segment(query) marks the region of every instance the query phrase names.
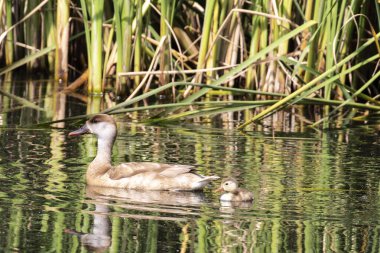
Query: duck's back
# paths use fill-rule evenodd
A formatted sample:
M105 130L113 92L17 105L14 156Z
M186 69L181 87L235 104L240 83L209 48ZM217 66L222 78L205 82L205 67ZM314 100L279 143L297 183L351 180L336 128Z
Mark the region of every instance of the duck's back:
M129 177L140 174L147 173L156 174L159 176L172 178L185 173L189 173L194 171L194 166L188 165L166 164L162 163L146 162L129 162L127 163L123 163L115 167L109 171L110 178L115 180L123 178Z
M93 185L131 189L150 190L184 190L186 191L199 190L205 187L210 181L220 178L216 176L202 176L194 173L194 167L189 165L178 165L154 163L147 162L137 163L131 163L124 163L109 170L109 172L92 181L93 181L92 186Z

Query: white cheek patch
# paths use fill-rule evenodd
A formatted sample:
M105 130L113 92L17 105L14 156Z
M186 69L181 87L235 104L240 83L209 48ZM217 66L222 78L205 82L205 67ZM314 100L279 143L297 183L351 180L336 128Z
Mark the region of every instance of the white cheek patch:
M88 129L89 133L93 133L93 131L90 124L86 123L86 125Z

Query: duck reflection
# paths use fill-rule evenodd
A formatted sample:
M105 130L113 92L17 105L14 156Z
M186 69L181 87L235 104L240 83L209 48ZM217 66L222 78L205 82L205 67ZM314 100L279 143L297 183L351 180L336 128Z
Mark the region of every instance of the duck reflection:
M193 205L197 206L204 202L205 197L203 192L174 191L157 191L131 190L116 188L111 188L91 186L88 185L86 188L86 196L92 198L100 198L106 200L119 200L128 201L128 203L134 202L137 203L146 203L177 206L188 206Z
M92 229L92 233L80 233L74 230L69 229L65 229L65 232L79 237L82 245L89 250L93 252L105 252L111 245L110 227L110 223L108 215L109 211L109 207L107 205L97 204L94 211L94 221Z
M86 186L86 198L85 203L94 205L95 209L91 213L94 219L91 233L81 233L67 228L65 232L79 237L82 245L89 250L93 252L106 252L112 245L110 213L114 216L113 207L123 208L125 212L120 213L120 210L116 215L124 218L156 220L187 221L189 216L198 212L191 212L195 208L200 207L204 200L204 194L201 192L182 192L160 191L149 191L127 190L123 189ZM143 211L145 214L136 214L136 211Z

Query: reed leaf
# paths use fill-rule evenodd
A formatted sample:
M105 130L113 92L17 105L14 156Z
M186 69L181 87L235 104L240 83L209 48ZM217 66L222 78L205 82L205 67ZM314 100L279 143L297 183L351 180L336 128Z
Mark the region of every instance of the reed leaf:
M304 64L301 64L301 62L290 59L286 57L281 57L281 61L297 66L304 70L308 71L313 74L313 75L318 76L322 74L316 70L311 68ZM346 98L351 98L351 96L346 92L355 93L356 91L355 89L347 85L342 83L338 80L334 79L334 83L341 87L343 94L347 94ZM357 96L367 101L375 104L380 105L380 101L377 100L363 93L361 93L357 95ZM345 74L350 73L362 66L357 64L357 65L352 67L350 71L344 71L339 74ZM311 94L315 91L319 89L321 87L315 87L309 91L309 94ZM367 60L368 63L378 58L377 56L373 56Z
M321 119L313 124L312 123L312 127L314 127L319 124L327 120L329 116L333 115L335 112L344 106L350 103L353 99L361 94L366 89L377 80L380 76L380 71L379 71L374 75L360 88L353 94L351 98L346 100L332 111L333 112L330 112L328 116Z
M27 56L17 61L10 65L5 66L4 68L0 69L0 76L10 72L15 69L26 64L27 63L32 61L47 54L52 51L55 50L55 46L50 46L52 47L47 47L33 54Z
M309 21L304 24L291 31L269 45L256 54L252 56L234 68L229 72L225 74L217 80L211 83L213 85L218 86L222 84L227 82L243 71L254 63L259 59L264 56L271 51L276 48L284 42L295 36L301 32L315 25L317 23L314 21ZM201 90L191 95L183 100L182 102L189 102L193 101L206 94L211 88L202 88ZM164 113L167 114L173 112L173 110L169 110ZM163 116L161 113L159 116Z
M10 72L13 70L17 69L17 68L22 66L29 62L38 58L44 56L57 48L56 47L54 44L54 46L46 47L35 53L27 56L17 61L10 65L3 67L5 68L0 69L0 76ZM71 37L69 41L72 41L85 34L82 32Z
M225 87L214 85L209 85L196 83L186 82L174 82L161 86L155 89L125 101L114 106L101 112L104 113L109 113L119 109L130 105L138 102L142 100L158 94L168 89L179 86L187 86L187 85L211 89L216 89L234 92L239 93L245 93L258 94L274 96L286 96L283 94L266 92L244 89ZM184 104L190 104L194 101L190 101L184 102L177 102L179 108Z
M8 92L1 89L0 90L0 94L1 94L8 97L13 100L22 105L39 111L44 111L44 109L27 100L23 98L12 94Z
M238 127L238 129L242 129L248 125L260 119L269 115L285 105L290 101L300 95L304 92L314 87L318 82L322 80L341 67L356 56L366 48L372 44L380 35L380 33L378 33L375 38L370 39L354 52L349 55L341 61L334 66L327 70L321 75L317 77L302 87L273 105L264 110L255 116L251 119L245 122Z
M294 101L295 102L296 102L314 93L327 85L334 83L340 84L341 83L337 82L342 74L346 75L353 72L358 69L370 63L379 58L379 55L375 55L373 56L360 62L353 66L349 68L344 70L344 71L334 75L329 78L328 78L321 83L312 88L303 94ZM376 100L360 92L361 93L356 96L360 96L369 101L379 104L379 101ZM350 91L356 93L355 89L349 88ZM351 99L352 97L348 95L350 97L347 99Z
M45 0L40 3L34 8L26 15L19 21L10 27L9 27L1 34L0 35L0 45L4 39L10 31L11 31L17 26L25 21L31 17L41 9L44 5L48 3L49 0Z

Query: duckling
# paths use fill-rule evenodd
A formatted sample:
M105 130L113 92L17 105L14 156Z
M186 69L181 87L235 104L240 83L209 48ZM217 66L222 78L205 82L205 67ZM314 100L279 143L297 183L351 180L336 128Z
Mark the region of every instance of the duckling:
M252 201L253 199L253 193L245 189L240 188L238 187L238 183L235 179L231 178L227 178L222 181L221 186L215 191L217 192L221 192L225 191L226 193L222 194L220 198L221 201L236 202L245 202Z
M169 164L149 162L129 162L114 166L111 163L112 148L117 134L117 128L115 120L111 116L104 114L98 114L89 119L82 127L75 131L69 133L69 136L77 136L88 133L94 134L97 138L97 153L95 158L89 165L86 174L86 181L88 185L119 188L143 190L167 190L186 191L201 190L210 182L220 178L217 176L203 176L195 172L195 167L188 165Z

